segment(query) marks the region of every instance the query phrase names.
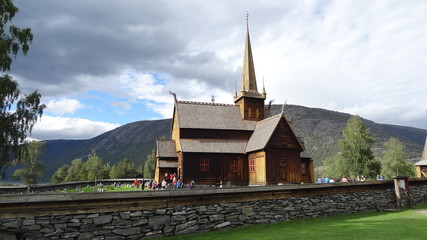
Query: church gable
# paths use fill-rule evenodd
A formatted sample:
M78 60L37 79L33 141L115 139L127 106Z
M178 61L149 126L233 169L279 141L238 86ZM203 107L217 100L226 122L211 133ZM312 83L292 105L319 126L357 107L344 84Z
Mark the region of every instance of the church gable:
M275 148L286 149L293 149L297 150L302 151L304 150L302 145L299 140L297 136L290 125L283 116L279 122L267 145L267 148L272 148L277 149Z
M268 148L279 149L293 149L303 151L303 147L291 126L290 125L282 114L278 114L271 117L258 122L256 128L254 132L249 140L246 150L247 153L256 151Z

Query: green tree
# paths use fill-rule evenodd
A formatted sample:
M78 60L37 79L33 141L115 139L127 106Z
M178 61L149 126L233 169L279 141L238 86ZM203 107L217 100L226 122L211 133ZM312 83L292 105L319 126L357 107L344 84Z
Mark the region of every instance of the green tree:
M331 157L324 160L324 165L327 166L323 173L323 177L327 177L326 176L334 178L340 179L345 176L350 176L350 173L349 173L347 168L343 167L345 165L341 156L340 155L336 155L336 156Z
M102 159L98 156L96 155L96 151L94 150L93 149L90 155L89 153L88 160L85 164L85 165L87 172L87 179L83 179L85 180L89 180L102 179L103 177L103 163Z
M50 180L50 182L54 184L59 183L65 182L66 176L67 178L68 171L70 167L69 165L65 164L56 171L52 176Z
M45 142L37 141L30 141L32 142L27 142L20 147L22 152L17 159L14 160L14 164L23 167L14 171L12 178L16 179L20 179L23 183L28 185L37 183L37 178L41 176L44 172L44 165L41 161L37 160L42 156L45 149Z
M13 158L19 158L22 151L19 150L19 144L23 142L31 131L38 118L42 116L45 105L40 104L41 95L36 91L28 95L22 96L18 83L13 80L11 76L5 73L11 69L12 57L16 57L21 49L24 55L28 52L33 36L30 28L19 28L10 23L19 9L15 7L12 0L0 0L0 11L1 15L0 22L0 118L0 179L4 179L6 169L11 165ZM10 110L14 107L14 111Z
M381 171L381 165L379 161L375 159L372 151L372 147L374 143L374 139L371 135L359 116L352 116L347 122L346 127L342 130L343 138L339 140L339 146L341 150L341 154L337 156L332 160L326 162L327 167L330 168L327 172L332 175L332 169L338 173L336 174L343 174L343 176L350 176L354 178L358 176L373 177Z
M155 168L154 170L155 162L155 150L152 150L152 153L149 155L147 155L147 158L144 164L144 175L143 173L144 178L154 178Z
M102 168L102 177L100 178L105 179L109 179L110 177L110 173L112 168L109 162L105 164L104 164Z
M127 158L125 158L112 167L110 174L110 177L114 179L119 178L129 178L134 177L137 173L137 169L136 169L134 164L130 162L131 161Z
M346 170L350 176L354 177L361 176L369 177L373 177L380 172L381 166L379 161L375 159L372 151L372 147L374 143L374 139L372 135L370 135L369 131L363 123L359 116L353 116L348 120L346 128L343 129L343 139L340 140L339 145L341 149L342 156L342 160Z
M76 159L71 162L71 165L68 170L67 175L65 179L65 182L70 182L79 181L80 179L80 173L83 168L83 164L84 164L81 159Z
M394 138L390 138L384 145L386 149L386 151L383 157L382 166L382 174L387 178L391 178L395 176L414 176L415 174L414 169L414 165L408 162L405 156L404 148L402 144L398 139Z

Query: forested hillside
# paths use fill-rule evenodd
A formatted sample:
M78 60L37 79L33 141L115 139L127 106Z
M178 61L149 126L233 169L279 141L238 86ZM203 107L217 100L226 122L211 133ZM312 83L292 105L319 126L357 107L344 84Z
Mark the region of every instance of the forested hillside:
M130 123L91 139L85 140L55 140L47 141L46 150L41 160L47 165L44 181L48 181L57 168L65 164L69 164L73 159L80 158L85 159L92 149L96 150L97 154L106 163L114 164L126 157L137 165L142 163L155 147L155 137L170 137L171 118L164 120L142 121ZM322 165L324 159L337 153L338 149L337 141L341 138L341 132L351 115L343 113L321 109L292 105L286 105L285 114L288 120L292 122L295 128L305 142L307 150L314 160L316 166ZM375 139L374 152L377 157L382 157L385 142L391 137L397 138L404 144L406 152L412 163L420 159L426 135L425 130L408 127L382 124L378 124L368 120L363 120ZM278 113L282 110L280 105L273 105L271 110L272 114Z

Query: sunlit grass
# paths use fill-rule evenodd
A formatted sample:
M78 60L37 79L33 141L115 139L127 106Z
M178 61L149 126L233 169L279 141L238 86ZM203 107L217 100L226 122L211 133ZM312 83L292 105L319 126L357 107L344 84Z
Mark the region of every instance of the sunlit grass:
M232 239L242 239L255 240L264 239L268 240L287 239L320 239L324 240L329 239L408 239L427 239L427 216L415 212L414 209L427 209L427 204L417 206L412 209L399 212L381 213L363 213L344 215L326 218L322 218L288 221L275 224L265 224L246 226L241 227L230 230L217 231L206 233L200 233L162 238L160 239L175 240L191 240Z

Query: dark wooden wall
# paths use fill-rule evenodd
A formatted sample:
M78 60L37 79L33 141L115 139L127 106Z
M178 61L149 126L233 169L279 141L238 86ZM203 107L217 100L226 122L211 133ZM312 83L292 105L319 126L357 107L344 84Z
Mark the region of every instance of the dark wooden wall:
M248 161L246 156L242 154L224 154L202 153L184 153L185 159L183 162L184 174L183 179L185 184L186 184L193 180L198 184L205 185L218 185L221 180L224 185L227 181L231 181L231 185L248 185ZM200 158L209 158L209 171L200 171ZM238 172L235 173L230 171L230 166L231 160L235 159L239 159L239 163Z
M236 105L240 106L241 112L242 115L244 120L257 121L264 119L264 99L261 98L243 97L236 102Z
M297 140L287 122L282 118L279 123L268 144L268 148L287 149L297 149L301 151L303 150L299 144L298 140Z
M302 183L301 168L301 160L299 155L299 151L295 150L270 150L272 149L266 151L266 170L267 184L290 183Z

